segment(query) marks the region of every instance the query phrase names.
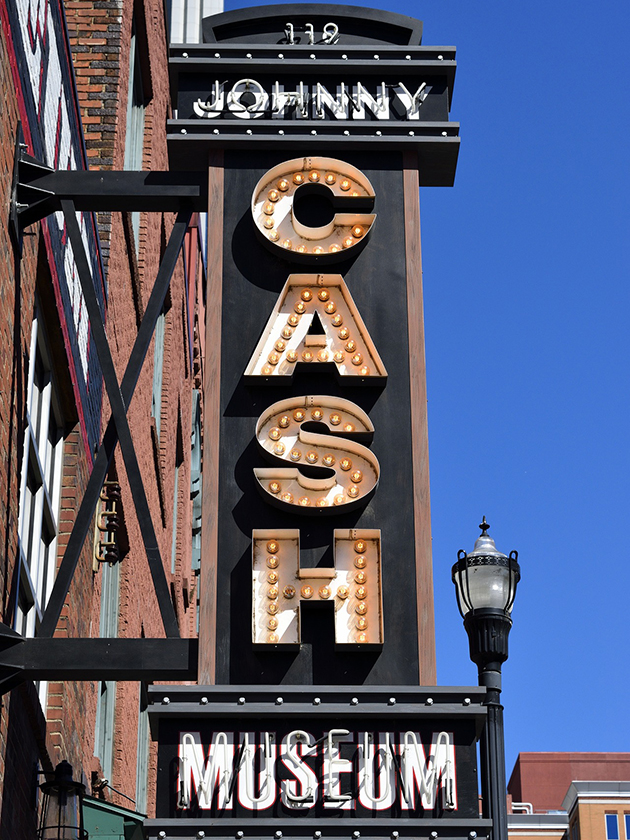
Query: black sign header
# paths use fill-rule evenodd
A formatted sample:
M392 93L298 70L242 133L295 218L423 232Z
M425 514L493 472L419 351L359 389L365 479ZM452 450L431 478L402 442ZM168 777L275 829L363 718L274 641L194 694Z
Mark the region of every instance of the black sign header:
M456 66L454 47L421 47L422 22L404 16L368 9L330 5L286 5L228 12L204 20L204 44L172 46L170 62L173 118L168 124L171 168L189 169L191 156L206 159L210 148L285 149L288 156L307 145L317 153L341 154L343 149L413 150L417 153L422 185L452 185L459 147L458 124L448 121Z

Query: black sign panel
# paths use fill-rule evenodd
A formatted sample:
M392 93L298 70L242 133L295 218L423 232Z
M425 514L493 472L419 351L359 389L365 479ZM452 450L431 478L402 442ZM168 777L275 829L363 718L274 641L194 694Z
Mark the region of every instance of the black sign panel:
M244 718L238 721L217 718L198 726L186 721L162 723L159 737L161 748L160 768L169 793L164 797L161 782L158 800L165 811L161 816L175 815L180 810L190 817L257 816L284 818L308 814L319 819L337 819L353 813L362 818L374 814L391 818L455 815L472 816L477 806L477 788L465 782L474 779L474 724L443 720L416 725L414 729L400 729L400 722L366 719L358 726L350 714L335 721L321 719L269 722L261 729L261 721ZM177 774L176 785L167 783Z
M476 747L477 731L484 718L481 689L446 689L424 690L395 687L386 692L361 689L294 689L280 697L274 691L242 686L231 690L165 687L151 690L150 719L159 739L157 804L157 820L216 821L254 820L279 826L301 819L317 819L322 826L328 821L383 819L400 821L479 820Z
M361 254L332 267L343 276L388 371L386 387L339 380L332 366L299 366L291 379L254 384L243 378L246 367L287 277L296 270L292 262L273 255L257 241L249 207L251 192L265 171L283 160L280 156L261 152L255 158L236 152L226 155L224 211L225 215L221 402L220 515L217 588L217 681L238 684L253 682L272 684L417 684L419 680L413 506L401 502L401 489L412 486L412 451L406 280L405 276L402 162L400 154L349 155L346 160L361 168L376 191L374 232ZM253 649L251 637L252 529L300 529L301 564L309 567L333 565L333 529L379 528L382 536L384 645L381 652L343 651L335 647L333 603L314 600L302 604L302 646L290 652ZM317 393L350 400L367 412L376 430L370 448L381 464L381 481L371 501L356 510L307 516L283 511L269 504L257 491L254 469L266 465L254 438L257 417L277 400Z
M384 152L407 149L417 152L422 185L452 185L459 149L458 124L448 120L456 67L454 47L421 47L422 22L382 11L330 5L288 5L214 15L204 21L204 44L172 46L169 68L174 116L169 122L168 135L171 169L189 169L191 156L207 159L209 148L285 149L289 158L308 141L310 154L328 154L344 145L353 148L378 148Z
M422 21L407 16L375 9L331 4L308 4L304 3L254 7L210 16L203 21L203 41L222 47L230 43L271 44L294 46L308 46L321 43L347 45L420 45L422 38Z

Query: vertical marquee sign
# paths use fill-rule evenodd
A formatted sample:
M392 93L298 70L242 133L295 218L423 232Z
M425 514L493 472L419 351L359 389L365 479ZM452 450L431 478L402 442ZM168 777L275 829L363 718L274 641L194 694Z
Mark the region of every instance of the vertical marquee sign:
M238 10L204 20L204 44L171 47L173 118L169 124L171 167L187 170L209 164L210 189L204 420L204 466L200 633L200 683L429 685L435 682L424 356L418 186L452 184L459 145L458 126L448 119L455 70L454 47L421 47L421 22L400 15L341 6L293 5Z
M484 711L469 689L440 707L410 687L435 684L434 644L419 206L419 185L452 185L459 146L458 125L448 121L455 69L454 47L421 47L421 22L396 14L325 4L273 6L230 12L204 20L204 44L171 47L173 118L168 125L171 169L209 168L208 256L204 380L204 451L199 680L205 690L155 689L150 717L160 744L157 824L192 832L238 836L275 826L275 832L313 831L314 821L382 818L392 827L410 820L447 819L452 836L467 836L463 820L478 820L475 742ZM411 691L404 709L391 696Z

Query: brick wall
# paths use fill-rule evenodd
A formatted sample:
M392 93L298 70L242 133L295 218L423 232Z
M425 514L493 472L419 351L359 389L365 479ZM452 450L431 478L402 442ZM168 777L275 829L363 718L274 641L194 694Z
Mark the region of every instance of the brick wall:
M527 802L532 804L535 812L541 812L562 808L563 801L572 780L630 780L630 752L609 753L601 752L521 752L518 756L508 783L508 790L515 802Z
M163 0L68 0L65 4L88 160L91 168L124 168L130 41L134 16L147 95L143 163L145 169L168 168L165 129L170 104ZM11 69L4 29L0 37L0 80L4 97L0 114L0 190L4 199L0 206L0 344L9 351L0 355L0 571L2 622L12 625L14 614L19 490L31 324L37 282L40 290L56 343L54 354L61 363L66 350L60 336L54 296L47 285L46 254L37 225L26 232L21 260L15 259L9 238L7 216L12 177L20 79ZM151 445L151 408L154 348L152 343L129 412L129 420L153 520L182 635L195 633L195 605L184 599L184 586L191 590L190 434L193 380L199 387L199 342L195 343L196 360L189 357L183 266L180 262L173 279L166 325L161 431L155 452ZM67 759L89 787L91 774L103 775L94 747L98 683L49 682L46 720L32 683L21 685L3 698L0 719L0 840L33 838L37 816L37 766L50 771L60 759ZM143 213L135 244L129 216L113 213L99 216L99 233L107 272L108 292L107 331L118 374L121 379L175 217ZM119 635L123 637L164 636L124 465L117 450L113 469L121 486L123 512L130 550L121 561ZM86 542L55 634L60 637L98 637L102 575L92 567L92 528ZM72 387L63 387L68 426L64 446L58 559L60 563L89 475L89 461L74 415ZM136 758L139 684L122 682L117 688L112 785L133 800L136 796ZM176 439L182 456L177 497L175 572L171 572ZM149 813L154 812L156 749L152 744L149 774ZM102 795L128 808L130 801L106 788ZM104 399L103 420L109 419L109 405Z
M8 215L9 203L4 199L0 205L0 368L0 575L2 622L11 625L14 617L19 487L22 456L27 375L26 363L30 341L31 321L28 314L32 309L37 263L37 234L25 237L22 261L17 263L9 232ZM31 731L25 708L16 691L3 699L0 715L0 777L6 781L0 790L0 838L19 837L14 831L18 820L32 827L35 814L27 808L32 795L29 785L34 781L32 756L37 754L34 739L30 738L30 744L21 744L24 732L30 736ZM18 109L15 94L15 80L10 68L4 30L0 36L0 83L3 94L0 112L0 189L3 196L10 196L13 171L13 160L18 121ZM23 794L15 809L11 804L15 792ZM30 746L29 759L23 759L23 746Z
M61 396L67 425L63 456L64 468L58 549L61 558L88 475L88 458L78 424L73 389L69 380L68 363L47 262L47 253L38 224L24 231L21 257L11 242L8 219L18 122L20 115L18 94L21 82L10 56L6 38L10 33L4 17L0 42L0 83L3 95L0 111L0 196L0 303L0 421L0 575L2 624L14 625L17 576L19 503L31 332L37 286L56 365L61 365ZM0 840L32 840L35 834L39 800L37 784L44 779L36 774L40 767L50 772L58 761L66 757L80 774L91 755L84 742L84 732L94 726L95 693L92 684L49 684L48 726L34 684L25 682L1 698L0 723ZM57 635L90 635L92 575L91 568L91 540L87 541Z
M41 779L37 776L38 764L37 758L46 752L44 748L46 738L45 722L36 692L32 684L24 684L11 693L9 702L3 710L2 741L2 753L6 763L3 775L3 796L0 811L0 840L18 840L35 837L38 816L39 792L36 786ZM43 766L51 769L49 763L44 761Z
M77 90L89 165L90 169L112 169L114 164L115 137L121 110L118 105L122 92L126 96L126 89L121 91L120 59L123 3L119 0L65 0L64 4L74 62ZM101 213L98 217L100 238L105 269L107 274L111 236L111 213ZM125 114L123 110L122 115L123 123Z
M86 740L86 732L93 732L95 723L96 695L96 684L84 682L49 683L47 716L49 733L55 748L53 764L66 758L76 769L82 768L86 777L91 768L93 747L93 738ZM81 638L90 637L94 619L98 620L98 612L94 613L91 607L96 582L92 571L92 543L91 531L87 538L55 634L59 638ZM66 437L63 460L63 485L59 517L60 529L58 540L58 563L63 556L89 476L88 463L77 428Z
M164 8L161 0L112 2L108 0L67 0L66 6L90 168L124 168L131 32L135 28L146 99L143 152L143 169L168 169L165 127L170 105ZM195 605L184 606L183 579L190 580L191 508L190 501L190 430L192 406L192 362L189 358L183 269L180 263L172 281L169 310L166 319L160 440L152 446L151 418L154 348L152 341L128 414L131 430L167 578L171 585L182 635L195 632ZM107 329L118 377L122 378L174 219L173 215L141 214L138 242L134 242L130 218L114 212L107 218L99 218L101 242L108 242L108 304ZM119 632L120 637L163 637L163 630L123 461L117 450L114 465L122 493L122 507L131 551L121 562ZM116 690L116 723L111 785L135 800L137 726L139 703L139 684L119 683ZM175 448L174 444L179 434L183 463L179 477L175 575L171 574ZM149 773L149 813L154 807L155 749L153 745ZM106 788L103 795L128 808L129 801ZM101 582L97 572L93 598L93 611L97 613ZM109 406L105 400L103 421L109 418ZM91 634L98 635L96 623Z

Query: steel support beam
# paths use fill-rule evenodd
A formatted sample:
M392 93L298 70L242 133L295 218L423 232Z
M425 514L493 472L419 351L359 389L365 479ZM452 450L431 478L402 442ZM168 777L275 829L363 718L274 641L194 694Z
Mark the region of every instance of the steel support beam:
M25 153L25 147L18 142L12 199L12 209L18 242L22 229L54 212L63 212L89 317L90 327L103 373L103 379L112 410L36 639L25 639L7 627L0 625L0 695L25 679L116 680L195 680L197 676L198 640L181 639L126 414L144 362L192 214L207 209L207 173L67 171L54 171ZM167 639L70 639L53 637L113 454L120 443L165 632ZM118 382L101 312L76 214L89 211L178 212L121 384Z
M99 359L121 449L151 573L160 612L166 635L170 637L179 637L179 631L159 548L126 414L127 408L122 397L98 301L73 202L64 200L61 205L68 234L71 243L89 318L92 335Z
M157 639L153 638L127 639L18 638L17 640L1 636L0 655L0 692L4 692L23 680L99 680L128 681L196 680L197 673L198 639Z
M92 519L93 514L118 440L116 425L112 416L108 424L72 529L37 636L52 636L55 631ZM158 317L161 311L191 215L189 211L183 211L177 217L148 302L120 387L123 402L128 409L148 350Z
M186 207L192 212L206 212L208 204L207 172L133 171L87 171L53 170L20 150L17 164L14 188L14 198L17 221L21 230L61 209L62 201L72 201L78 211L117 211L178 212Z

